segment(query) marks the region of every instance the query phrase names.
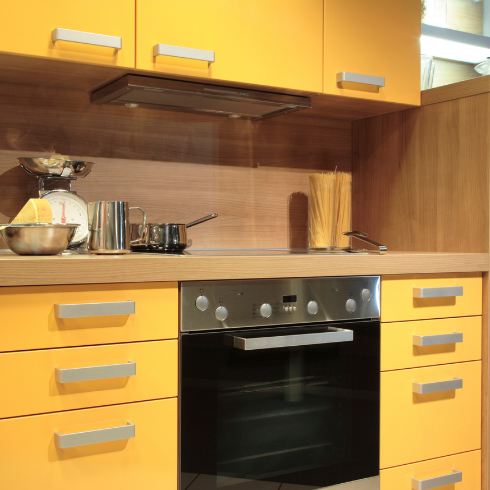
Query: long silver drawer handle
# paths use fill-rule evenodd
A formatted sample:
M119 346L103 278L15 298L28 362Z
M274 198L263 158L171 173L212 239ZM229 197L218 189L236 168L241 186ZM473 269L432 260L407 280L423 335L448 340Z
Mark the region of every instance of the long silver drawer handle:
M210 51L184 47L162 44L156 44L153 48L153 56L154 58L160 55L189 59L208 62L208 66L215 61L215 51Z
M305 334L282 336L247 338L231 335L226 335L226 343L230 346L242 350L255 350L277 348L298 346L353 341L353 331L351 330L336 328L331 327L330 331L324 332Z
M336 79L337 83L348 82L357 83L367 85L371 85L379 87L385 87L385 78L381 77L347 72L341 72L336 74Z
M413 382L412 389L413 393L422 394L427 394L439 392L459 389L463 389L463 379L459 378L453 378L452 380L448 380L444 381L427 383L419 383Z
M463 296L463 286L452 286L450 287L421 288L413 287L413 298L433 298L450 297Z
M121 377L134 376L136 375L136 362L129 361L126 363L120 364L106 365L87 367L65 369L59 368L55 368L55 380L59 383L69 383L83 381L106 379Z
M434 335L413 335L413 345L418 346L428 346L450 344L463 342L463 333L459 332L454 332L454 333Z
M55 28L52 33L52 42L61 41L67 41L76 43L93 45L97 46L113 48L117 50L122 49L122 38L120 37L85 32L60 28Z
M122 302L88 303L80 304L55 304L55 318L76 318L87 317L124 315L135 314L135 301L124 301Z
M412 478L412 490L429 490L451 484L455 483L462 482L462 472L458 470L452 469L453 473L451 474L440 476L422 480Z
M55 432L55 444L57 448L62 449L106 442L110 442L120 440L127 439L135 437L135 425L129 421L127 425L102 429L66 434L60 434L59 432Z

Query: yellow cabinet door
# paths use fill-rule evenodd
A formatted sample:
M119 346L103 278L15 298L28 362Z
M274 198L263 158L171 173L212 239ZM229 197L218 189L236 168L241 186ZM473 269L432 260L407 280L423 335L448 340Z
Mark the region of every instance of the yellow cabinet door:
M51 414L0 420L0 489L5 490L85 490L90 489L119 490L150 489L177 490L177 398L83 410L78 410ZM88 432L102 429L116 429L105 433L107 442L100 442L97 433L92 441L87 441ZM67 442L55 434L63 436L72 435ZM134 424L134 438L131 429L130 424ZM124 438L110 441L118 436Z
M385 372L381 373L380 416L380 465L382 469L473 450L481 449L481 361L445 365Z
M482 273L460 273L458 274L432 274L398 275L383 276L381 280L381 322L388 322L470 316L478 316L482 314Z
M2 28L0 32L0 52L73 61L94 64L134 68L135 54L135 0L106 0L102 2L94 0L23 0L21 1L2 2Z
M105 284L62 286L6 287L0 288L0 307L2 327L2 334L0 338L0 352L74 346L92 345L149 340L164 340L178 337L178 283L130 283L128 284ZM125 312L127 302L134 302L134 314L118 314L120 307ZM114 307L113 311L105 311L106 315L98 315L105 306L109 308Z
M322 68L323 0L187 0L183 1L165 0L137 0L137 19L136 68L175 75L254 84L317 92L322 92Z
M482 318L478 316L418 321L381 323L381 371L385 371L475 360L480 360L482 355L482 339L481 335L482 327Z
M481 451L478 450L447 457L435 459L418 463L401 466L380 471L380 490L413 490L416 486L417 482L424 482L425 488L432 488L440 490L481 490ZM444 483L453 481L455 483Z
M168 340L166 341L140 342L113 345L41 350L0 354L0 372L7 373L3 378L0 402L0 418L45 413L154 399L176 397L178 393L178 340Z
M378 0L374 2L363 0L324 0L324 92L329 94L383 101L387 101L415 105L420 105L420 55L421 7L420 0ZM375 85L345 82L337 83L337 74L343 72L385 78L385 86L378 89ZM373 79L366 82L372 83Z

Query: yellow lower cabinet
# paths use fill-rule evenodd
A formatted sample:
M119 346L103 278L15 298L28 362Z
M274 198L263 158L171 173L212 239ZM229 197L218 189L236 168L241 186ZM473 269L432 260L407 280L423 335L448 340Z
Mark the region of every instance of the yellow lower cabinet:
M150 489L177 490L177 398L145 402L92 409L71 411L51 414L0 420L0 488L7 490L84 490L90 489L119 490Z
M380 465L382 469L464 452L480 449L481 445L481 361L470 362L386 372L381 373Z
M482 320L480 316L418 321L381 323L381 370L385 371L467 361L482 359L481 340Z
M176 397L178 393L178 340L173 340L145 342L76 348L54 349L0 354L0 372L4 373L2 384L2 396L0 400L0 418L42 413L162 398Z
M380 474L380 490L418 490L425 489L450 490L481 490L481 451L478 450L423 462L382 470Z
M156 283L102 284L63 286L6 287L0 288L0 304L2 331L0 338L0 352L87 345L108 344L127 342L178 338L178 283Z
M417 320L482 315L482 273L459 273L457 274L424 274L383 276L381 282L381 322L387 322Z

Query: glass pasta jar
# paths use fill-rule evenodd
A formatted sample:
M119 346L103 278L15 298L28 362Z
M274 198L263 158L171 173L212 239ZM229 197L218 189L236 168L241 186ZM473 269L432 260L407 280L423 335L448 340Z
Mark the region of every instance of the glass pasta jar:
M344 172L329 172L309 175L308 222L309 249L319 251L323 250L328 251L351 249L351 237L346 236L341 233L351 230L351 218L352 174Z

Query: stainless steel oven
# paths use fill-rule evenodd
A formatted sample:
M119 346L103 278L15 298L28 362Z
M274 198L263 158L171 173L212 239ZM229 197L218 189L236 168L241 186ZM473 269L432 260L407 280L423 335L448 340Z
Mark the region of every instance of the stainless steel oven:
M192 282L181 285L180 490L311 490L323 488L346 490L379 490L379 367L380 345L379 302L379 277L362 277Z

